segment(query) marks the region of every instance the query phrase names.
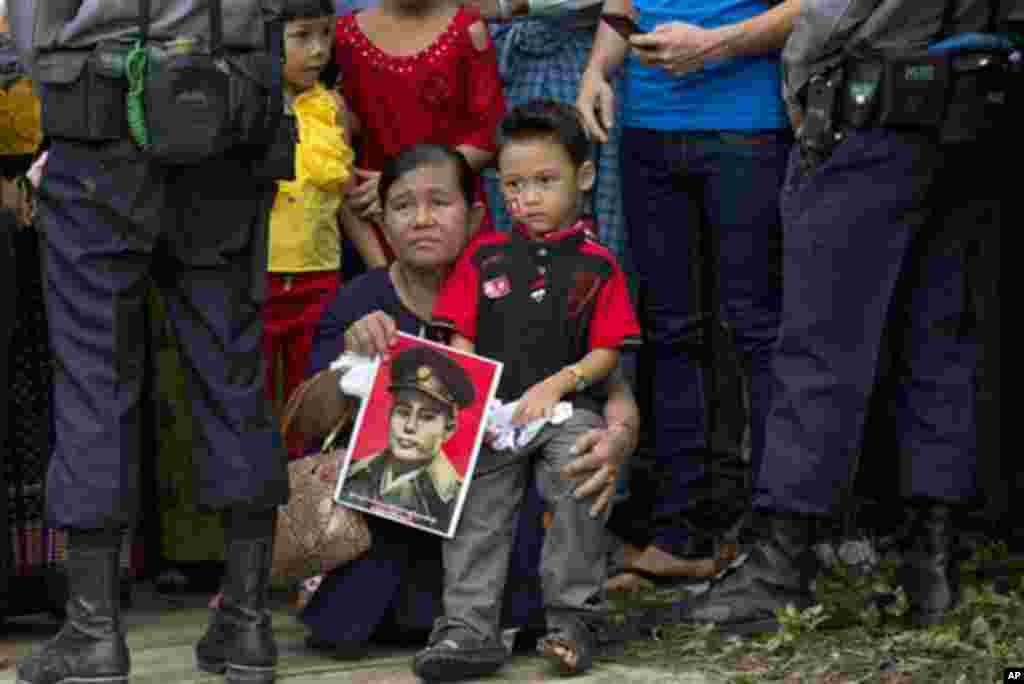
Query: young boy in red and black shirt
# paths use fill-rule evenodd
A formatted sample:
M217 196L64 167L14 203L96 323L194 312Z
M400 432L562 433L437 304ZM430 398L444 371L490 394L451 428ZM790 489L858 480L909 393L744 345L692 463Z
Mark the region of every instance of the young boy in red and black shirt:
M590 666L595 644L591 619L602 610L608 546L604 518L590 517L588 504L572 497L572 483L559 474L578 435L601 424L599 390L618 362L621 348L639 342L640 330L628 293L625 277L611 253L595 241L592 221L579 215L581 196L593 187L595 171L587 138L574 108L550 101L534 101L513 109L502 122L497 162L505 201L517 225L513 232L481 236L464 252L442 289L434 309L435 322L453 329L452 346L504 362L498 397L504 401L520 400L512 422L522 425L551 414L559 401L571 401L574 411L567 422L546 426L525 448L500 453L486 447L481 454L455 538L444 543L446 617L439 621L427 649L416 656L415 669L424 679L445 680L482 676L501 667L505 653L498 639L501 597L507 573L515 518L528 478L527 467L534 464L536 481L553 517L542 550L541 572L549 634L538 647L566 672L582 672Z

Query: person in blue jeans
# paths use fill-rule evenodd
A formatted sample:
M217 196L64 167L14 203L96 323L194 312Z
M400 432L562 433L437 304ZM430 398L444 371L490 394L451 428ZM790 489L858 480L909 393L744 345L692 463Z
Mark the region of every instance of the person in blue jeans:
M782 99L779 54L800 6L797 0L774 3L763 0L605 0L603 12L634 15L641 31L627 40L605 23L600 26L586 71L582 77L577 104L592 136L603 142L615 126L621 127L622 190L630 254L639 279L640 311L650 372L650 394L644 398L653 415L653 458L659 477L647 545L627 545L624 563L626 574L701 577L717 574L725 559L715 551L713 540L695 517L694 486L705 473L706 450L704 404L699 361L691 351L699 314L692 256L704 235L718 262L704 265L717 273L720 312L741 350L750 394L751 466L756 474L764 443L764 426L772 390L770 364L780 316L781 297L779 196L792 137ZM611 81L624 62L622 103L616 103Z

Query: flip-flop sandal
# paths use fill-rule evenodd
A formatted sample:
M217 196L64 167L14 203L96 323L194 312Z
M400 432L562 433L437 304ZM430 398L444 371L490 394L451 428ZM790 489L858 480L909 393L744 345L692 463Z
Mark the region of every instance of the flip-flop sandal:
M430 637L427 647L414 656L413 670L416 675L429 682L453 682L481 677L495 673L504 663L508 652L503 643L495 640L488 640L473 630L461 624L448 621L441 618Z
M560 620L561 624L537 642L538 653L554 664L563 676L576 675L586 672L592 667L594 654L597 647L597 636L585 622L578 618ZM559 648L565 653L558 653Z

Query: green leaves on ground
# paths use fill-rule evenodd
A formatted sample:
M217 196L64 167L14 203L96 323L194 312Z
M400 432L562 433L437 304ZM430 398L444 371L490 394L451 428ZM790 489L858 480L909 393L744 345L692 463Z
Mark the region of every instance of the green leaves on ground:
M997 590L991 581L982 581L973 573L979 563L1006 558L1005 548L993 545L982 547L964 567L962 602L941 624L925 629L910 629L906 624L907 600L901 589L893 584L895 565L886 563L872 576L859 576L840 570L820 575L816 588L819 604L802 611L791 606L778 614L781 627L777 633L749 639L725 638L710 625L664 625L655 630L654 639L627 643L623 652L609 657L617 663L632 659L678 672L700 671L712 682L746 683L819 684L946 682L953 684L978 684L1000 681L1004 667L1024 662L1024 571L1015 574ZM685 598L686 592L650 591L615 601L618 608L633 609Z

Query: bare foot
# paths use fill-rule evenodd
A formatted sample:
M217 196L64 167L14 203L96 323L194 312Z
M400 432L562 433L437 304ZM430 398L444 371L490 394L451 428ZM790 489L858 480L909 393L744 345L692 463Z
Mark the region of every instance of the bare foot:
M651 545L646 548L636 557L630 563L627 559L626 570L635 570L651 575L662 577L687 577L703 579L711 578L720 571L718 557L687 559L679 558L656 546Z
M623 546L623 561L625 566L628 567L632 566L640 556L642 556L644 549L625 542Z
M721 566L727 565L735 560L739 555L739 551L738 544L734 541L722 542L718 547L716 557Z
M632 572L624 572L614 576L606 581L605 586L606 591L616 593L633 593L653 587L653 583L637 574Z

